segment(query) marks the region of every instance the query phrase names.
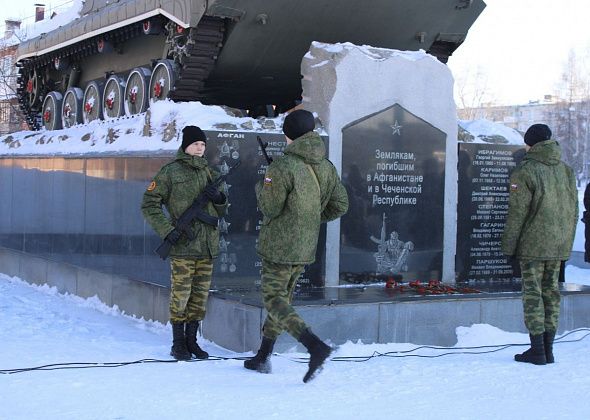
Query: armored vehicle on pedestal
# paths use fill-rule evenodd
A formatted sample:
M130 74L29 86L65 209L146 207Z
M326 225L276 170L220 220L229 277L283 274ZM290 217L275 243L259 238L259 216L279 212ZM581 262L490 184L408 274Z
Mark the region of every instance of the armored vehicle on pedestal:
M21 43L17 52L19 102L31 129L57 129L100 119L110 119L144 112L151 102L169 98L175 101L198 101L249 110L254 117L269 112L282 112L292 107L301 97L300 63L312 41L341 42L404 50L426 50L444 62L464 40L468 30L485 6L483 0L122 0L86 0L77 19L50 32Z

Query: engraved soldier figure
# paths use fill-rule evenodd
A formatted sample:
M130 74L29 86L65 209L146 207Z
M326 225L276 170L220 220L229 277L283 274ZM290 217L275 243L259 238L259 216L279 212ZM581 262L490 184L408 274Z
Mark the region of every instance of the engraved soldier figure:
M410 241L405 242L401 241L402 247L397 255L397 259L393 268L393 273L407 272L408 270L407 259L410 253L414 248L414 242Z
M258 205L263 215L257 250L262 260L262 289L264 306L268 312L262 331L262 342L256 356L244 362L245 368L268 374L271 370L270 359L275 341L282 332L286 331L305 346L310 354L309 368L303 379L305 383L314 377L333 350L311 331L291 305L292 298L296 283L306 265L314 262L321 223L336 219L348 210L348 197L335 168L325 157L326 151L322 138L314 132L315 122L313 115L306 110L296 110L286 117L283 128L287 141L284 156L275 159L268 167L263 181L256 186Z
M202 191L209 200L204 208L204 212L216 218L223 216L228 204L226 196L210 183L220 175L210 168L204 155L207 138L202 130L195 126L186 126L183 130L183 140L174 160L163 166L156 175L144 194L141 208L145 219L162 239L178 233L174 230L175 222ZM192 227L194 239L181 236L170 252L171 264L170 320L173 331L173 343L170 354L177 360L187 360L194 356L199 359L206 359L210 355L199 347L196 336L200 321L204 318L212 274L213 260L219 253L219 230L215 226L195 220ZM162 207L166 207L171 218L166 217Z
M404 242L399 239L399 234L395 231L390 232L390 239L387 241L386 246L387 252L391 261L395 264L397 263L404 247Z
M409 254L414 248L414 244L410 241L406 242L399 240L399 234L395 231L391 231L389 240L386 240L386 217L383 213L383 219L380 238L378 239L373 236L369 238L378 245L378 251L374 254L377 265L376 273L380 274L391 273L397 274L408 269L406 262Z
M391 265L387 253L386 226L386 217L384 212L381 230L380 237L379 239L371 235L370 240L377 244L378 248L377 252L374 255L377 263L377 267L376 271L379 275L389 271Z

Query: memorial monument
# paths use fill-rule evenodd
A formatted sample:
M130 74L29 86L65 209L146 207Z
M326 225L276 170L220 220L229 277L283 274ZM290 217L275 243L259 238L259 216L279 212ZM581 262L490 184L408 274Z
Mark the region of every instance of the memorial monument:
M304 108L315 112L332 161L342 177L350 197L350 211L344 218L328 224L318 246L318 262L305 273L304 286L296 292L294 304L304 320L310 320L316 333L337 343L359 339L365 342L406 342L451 345L456 342L455 327L469 323L488 323L510 331L523 331L520 296L517 290L502 291L501 298L466 293L450 298L430 299L414 289L407 293L385 287L382 283L350 287L350 278L402 276L405 284L417 281L455 283L457 269L461 280L507 276L510 268L497 254L494 242L505 216L505 183L519 147L475 141L459 144L452 75L446 66L424 51L406 52L345 44L313 43L302 62ZM239 351L257 349L265 313L258 285L260 268L255 249L259 219L252 187L266 169L255 137L261 134L273 156L281 155L285 140L280 130L283 116L268 120L230 116L231 110L197 104L153 104L146 116L71 128L65 131L17 134L1 139L0 173L7 182L0 185L0 206L5 217L0 222L0 262L7 273L85 297L97 296L108 305L117 305L127 313L166 322L169 289L161 281L168 282L167 264L152 253L161 240L143 223L138 207L141 195L158 167L173 156L178 147L177 128L198 121L209 137L207 157L221 173L240 159L239 173L230 175L226 191L231 204L227 216L221 220L222 252L215 264L214 280L202 334L219 345ZM297 344L283 335L274 348L279 352ZM572 295L566 308L574 312L574 301L583 304L587 294ZM571 329L580 324L573 315L564 317Z
M317 112L328 133L331 160L341 172L350 197L349 213L329 226L327 232L326 285L337 285L344 278L362 278L363 274L401 274L410 279L455 281L454 264L456 222L455 217L457 197L456 171L457 123L452 91L453 80L448 68L433 57L423 52L406 52L342 44L332 45L313 43L302 64L304 95L303 107ZM400 251L390 244L395 240L404 243Z

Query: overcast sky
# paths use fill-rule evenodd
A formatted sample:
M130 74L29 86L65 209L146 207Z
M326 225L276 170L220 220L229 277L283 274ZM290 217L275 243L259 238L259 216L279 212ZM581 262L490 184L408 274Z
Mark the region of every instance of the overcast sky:
M449 60L449 65L458 83L467 74L481 74L481 83L486 82L492 99L501 104L522 104L532 100L542 99L544 94L554 94L554 89L562 74L570 50L575 49L578 56L588 55L590 48L590 0L485 0L487 6L470 30L466 41Z
M472 27L465 42L448 61L458 83L468 80L472 82L477 74L479 89L484 84L488 92L488 99L500 104L521 104L533 100L542 99L544 94L552 94L564 68L570 50L574 48L579 56L590 55L590 0L485 0L487 7ZM36 0L3 0L0 10L0 27L8 17L33 18ZM47 10L56 8L72 2L67 0L44 1Z

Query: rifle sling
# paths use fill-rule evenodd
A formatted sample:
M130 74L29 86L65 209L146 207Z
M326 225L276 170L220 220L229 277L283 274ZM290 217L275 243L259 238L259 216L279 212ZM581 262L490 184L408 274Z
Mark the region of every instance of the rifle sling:
M328 196L323 202L321 196L322 194L320 185L316 174L311 165L307 164L306 165L307 167L311 173L314 180L317 186L319 192L321 204L321 210L323 211L325 208L328 202Z
M313 178L320 194L320 200L321 198L321 190L319 182L317 176L314 171L312 167L308 164L306 164L307 167L312 175Z

